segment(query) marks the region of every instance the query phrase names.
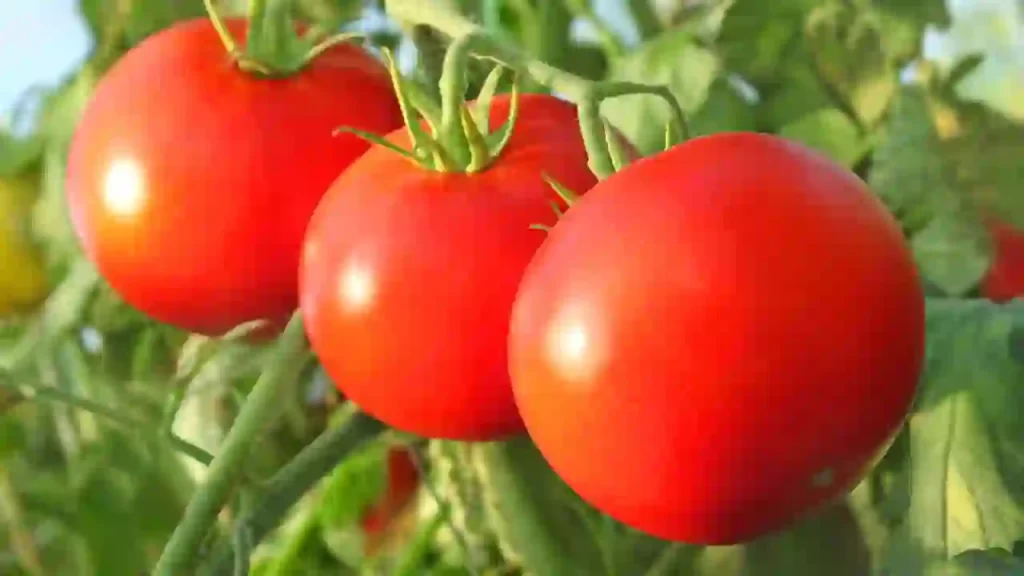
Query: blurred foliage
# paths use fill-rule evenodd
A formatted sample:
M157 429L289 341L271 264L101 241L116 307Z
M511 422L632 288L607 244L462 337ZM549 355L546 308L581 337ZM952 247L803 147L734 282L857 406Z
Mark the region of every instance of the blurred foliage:
M531 55L587 78L664 83L679 98L696 136L733 129L779 133L819 149L862 175L900 220L935 299L928 309L928 363L915 411L881 466L853 493L788 532L743 545L708 549L669 544L637 534L586 506L553 474L528 441L473 446L413 443L428 474L418 497L372 534L361 525L364 513L388 486L387 447L414 440L390 432L360 445L297 503L254 551L252 574L386 574L457 576L469 574L771 576L1020 576L1024 565L1024 303L998 304L970 298L994 258L981 218L991 214L1024 228L1024 25L1016 2L932 0L673 0L656 2L661 23L619 1L622 18L632 13L646 33L625 37L593 3L576 0L438 0L439 9L456 8ZM157 324L126 306L83 258L69 225L63 187L67 148L79 116L100 77L128 48L179 20L205 14L200 0L80 0L79 9L96 42L83 64L60 85L38 96L40 107L29 135L0 134L0 251L0 278L26 277L32 264L17 264L6 231L16 229L47 282L8 311L8 293L0 296L0 543L0 575L135 575L150 569L206 471L199 459L216 449L262 366L266 345L209 341ZM254 486L273 486L281 467L318 436L346 425L353 416L316 366L310 365L280 424L267 433L246 472ZM305 18L327 29L371 27L370 44L418 52L414 74L425 82L434 77L443 38L430 32L383 25L382 1L302 0L296 3ZM603 113L647 154L661 149L669 110L656 98L632 97L607 102ZM244 492L225 513L209 548L223 551L233 520L265 515ZM224 12L241 13L245 1L218 1Z

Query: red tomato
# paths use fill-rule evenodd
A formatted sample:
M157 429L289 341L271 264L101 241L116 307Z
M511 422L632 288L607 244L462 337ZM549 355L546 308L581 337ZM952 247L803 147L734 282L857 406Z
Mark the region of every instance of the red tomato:
M507 373L506 340L510 309L523 270L546 235L528 227L535 223L553 224L556 218L550 203L559 198L542 178L543 172L580 193L594 185L573 106L548 95L523 95L514 134L499 160L478 174L444 173L427 170L383 147L374 147L335 182L311 219L300 267L300 305L312 347L343 394L370 414L396 428L427 437L479 440L508 436L522 431ZM493 99L490 121L494 128L508 117L510 100L504 96ZM409 146L405 128L388 136L393 143Z
M353 135L331 136L334 129L344 124L386 134L402 123L386 69L362 48L341 44L307 66L301 73L282 79L258 79L233 66L209 20L201 19L182 23L150 37L119 60L100 83L77 128L69 157L67 181L71 218L87 255L123 299L158 320L200 333L218 335L246 321L263 319L283 323L297 306L297 269L303 233L314 208L335 177L369 147ZM237 38L244 39L246 23L235 19L228 24Z
M407 448L401 447L394 447L388 450L386 472L387 480L385 489L379 500L365 510L360 520L360 524L363 530L369 534L380 534L384 532L399 513L409 504L419 487L420 483L419 473L411 454Z
M1024 295L1024 233L1007 223L996 220L990 220L987 225L994 244L994 260L981 286L981 292L984 297L996 302L1005 302Z
M726 133L696 139L635 164L597 185L558 223L526 271L512 313L509 340L509 367L516 399L528 431L551 465L585 500L628 525L662 538L702 544L730 544L780 529L852 487L900 427L910 406L924 359L924 301L916 270L897 224L857 176L804 147L773 136L750 133Z

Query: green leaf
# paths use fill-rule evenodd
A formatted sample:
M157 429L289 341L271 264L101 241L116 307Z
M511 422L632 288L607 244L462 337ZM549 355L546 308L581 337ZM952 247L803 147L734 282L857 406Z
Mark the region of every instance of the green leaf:
M688 121L691 135L695 136L727 131L754 131L757 127L755 109L753 103L741 93L740 87L735 86L726 76L718 76L712 83L709 89L708 95L703 104L689 116Z
M721 25L718 41L719 51L723 55L726 68L742 75L757 84L770 80L774 80L779 67L785 63L794 47L799 44L805 16L820 0L780 0L768 2L761 0L734 0L726 13Z
M613 62L608 80L666 85L687 114L693 113L704 104L713 83L719 75L720 63L714 53L698 43L692 34L684 31L673 31L660 36L624 57ZM653 153L662 149L664 142L664 126L672 119L669 106L659 98L648 96L625 96L606 101L602 107L603 115L645 154Z
M991 249L987 231L977 219L940 215L912 237L911 245L915 258L924 277L931 281L946 294L959 295L965 294L977 285L989 268L991 260Z
M970 550L959 555L948 563L946 571L942 572L942 576L1024 576L1024 561L1011 555L1007 550L996 548L983 550Z
M835 108L826 108L806 115L782 127L778 134L800 142L826 154L834 160L848 167L853 167L867 151L867 147L856 124L843 112Z
M526 437L504 442L478 443L467 446L473 466L481 482L485 509L506 557L529 573L590 576L620 574L641 574L655 563L668 544L639 534L602 515L585 503L553 472L534 445ZM683 554L677 561L682 562L690 557Z
M883 48L893 62L907 62L920 52L926 25L933 24L944 26L948 24L949 19L944 0L917 0L910 2L903 0L871 0L872 14L879 30Z
M802 56L789 61L778 73L777 82L760 87L764 103L758 109L758 122L763 129L776 130L813 112L834 107L835 103L813 67L812 63Z
M23 173L29 167L41 158L43 140L37 135L26 137L17 137L0 128L0 177L15 176Z
M872 4L882 13L891 18L897 18L914 23L916 27L922 28L927 24L947 25L949 21L949 14L946 8L946 0L917 0L910 2L903 0L872 0Z
M840 99L867 126L873 126L884 114L897 88L897 69L884 50L881 32L870 15L848 3L824 2L808 15L806 30L807 50L822 81L830 87L835 97Z
M904 526L906 537L919 554L893 558L893 574L911 573L915 566L948 560L971 549L997 547L1009 550L1024 534L1024 422L1019 416L1024 410L1024 366L1013 359L1009 346L1011 330L1024 328L1024 300L1001 306L987 301L949 300L930 301L927 309L928 341L926 366L918 394L916 410L907 423L910 451L909 468L906 472L910 488L910 503Z
M23 450L27 445L27 439L24 427L21 422L9 413L0 413L0 466L7 466L4 462L10 455L15 454ZM11 400L11 392L6 389L0 391L0 399L5 403Z
M331 474L325 481L321 498L320 521L325 529L354 526L367 508L381 497L387 485L387 444L376 442L348 456Z
M76 508L75 523L78 534L85 540L93 569L90 573L114 576L134 576L150 567L145 551L140 523L142 517L131 503L134 482L128 472L108 466L105 457L101 456L85 475L76 489Z
M952 139L943 143L945 157L956 173L958 183L970 196L978 201L983 211L997 215L1003 220L1024 229L1024 195L1021 191L1024 175L1024 124L1016 123L979 105L963 105L958 108L957 118L959 130Z
M863 576L870 573L871 563L870 552L857 520L848 504L841 501L822 510L785 532L765 537L750 543L733 546L704 548L700 553L694 576L819 576L825 574L832 576Z
M981 228L981 221L970 198L960 191L954 169L944 155L927 97L922 88L908 85L902 89L890 112L882 142L874 151L872 167L868 182L876 193L898 217L911 236L915 256L925 279L949 294L960 295L976 285L988 267L992 252Z

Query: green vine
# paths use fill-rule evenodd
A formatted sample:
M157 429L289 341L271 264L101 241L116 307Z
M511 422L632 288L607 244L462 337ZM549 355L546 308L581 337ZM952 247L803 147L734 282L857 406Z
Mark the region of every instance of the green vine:
M275 527L279 524L291 507L321 479L338 465L345 457L374 439L386 429L383 424L361 412L355 412L340 426L329 428L318 437L260 487L260 494L250 511L237 520L234 541L238 541L238 532L245 531L248 544L256 545ZM245 553L246 549L236 549L229 540L223 543L215 550L210 569L204 573L213 576L227 576L236 564L238 556Z
M189 573L197 559L200 546L232 492L243 477L245 464L251 448L265 428L275 420L282 404L281 398L294 383L304 364L303 360L307 352L303 322L297 312L287 325L265 370L257 381L227 435L219 453L210 464L208 476L205 483L188 503L184 515L164 549L153 573L157 576L176 576Z

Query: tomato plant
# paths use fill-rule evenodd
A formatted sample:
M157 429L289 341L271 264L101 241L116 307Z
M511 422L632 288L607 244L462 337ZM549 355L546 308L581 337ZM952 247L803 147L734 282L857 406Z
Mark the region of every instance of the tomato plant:
M516 400L531 436L556 471L585 498L622 521L658 536L695 543L730 544L783 528L802 515L852 488L886 447L906 417L922 367L924 347L924 300L914 264L897 223L859 178L814 151L768 134L725 133L698 138L629 167L595 187L566 213L527 270L514 307L509 338L510 369Z
M183 22L151 36L121 58L100 82L76 130L68 164L67 190L72 220L85 251L107 281L129 303L158 320L195 332L217 335L248 321L263 320L282 325L297 305L296 270L302 236L309 218L329 183L367 147L352 135L333 136L336 127L347 124L371 131L390 131L401 122L385 69L369 54L351 44L338 44L293 75L283 78L261 79L233 66L208 18ZM243 20L229 20L226 26L235 37L244 38L247 29Z
M1021 12L1011 1L518 0L82 0L62 3L0 2L0 18L18 32L0 37L0 570L13 576L339 575L448 576L1015 576L1024 570L1024 360L1018 231L1024 228Z
M332 185L312 218L305 241L300 278L301 306L311 343L325 369L345 395L369 413L399 429L433 437L488 440L522 431L507 377L505 342L509 312L522 271L545 237L530 224L553 221L550 203L559 199L541 176L545 174L582 191L596 182L589 170L573 106L548 95L522 95L519 116L506 148L485 171L469 174L430 171L384 147L373 147ZM497 128L509 115L511 98L496 97L490 107L490 125ZM387 137L395 145L408 144L406 129Z

